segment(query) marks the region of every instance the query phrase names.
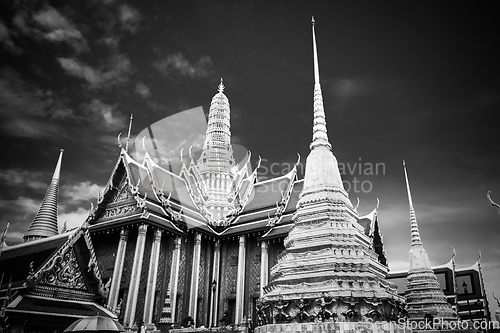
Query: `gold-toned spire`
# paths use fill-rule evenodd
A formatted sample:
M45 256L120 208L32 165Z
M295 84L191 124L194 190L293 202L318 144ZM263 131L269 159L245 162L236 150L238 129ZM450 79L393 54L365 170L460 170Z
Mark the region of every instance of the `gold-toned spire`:
M331 150L331 145L328 139L326 124L326 119L324 111L322 93L319 78L319 67L317 49L315 33L315 21L313 16L312 21L313 51L314 61L314 78L315 82L314 87L314 95L313 108L314 112L313 129L313 139L310 148L311 150L317 147L322 146L326 147Z
M419 232L415 211L413 207L412 199L411 194L407 172L405 164L405 162L403 159L403 164L407 189L408 198L409 202L410 214L411 236L411 246L422 246L422 243L421 238Z
M223 78L221 76L219 87L218 85L218 90L220 93L224 93L223 92L225 88L224 84L223 83Z
M24 241L29 241L52 236L58 235L58 226L57 217L59 182L63 151L61 148L58 161L50 184L45 196L35 217L23 237Z

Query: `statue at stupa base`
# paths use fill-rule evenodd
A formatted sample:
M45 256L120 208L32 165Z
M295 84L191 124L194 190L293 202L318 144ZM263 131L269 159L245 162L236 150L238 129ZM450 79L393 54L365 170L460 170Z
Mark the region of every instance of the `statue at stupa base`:
M320 293L308 292L304 292L299 295L295 294L281 295L280 293L277 298L271 297L265 297L264 301L261 299L257 307L257 313L260 317L266 319L258 323L261 325L270 324L279 324L319 322L396 322L407 315L404 308L404 304L401 299L379 299L375 297L359 298L355 298L351 292L350 296L339 296L339 292L324 292Z

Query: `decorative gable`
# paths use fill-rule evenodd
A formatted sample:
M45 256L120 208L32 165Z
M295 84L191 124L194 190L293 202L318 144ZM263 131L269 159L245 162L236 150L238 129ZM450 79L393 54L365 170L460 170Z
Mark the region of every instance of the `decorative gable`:
M110 203L118 203L126 201L133 199L133 196L131 192L128 184L127 177L123 177L117 190L113 197L111 198Z
M83 278L82 272L79 266L77 258L75 253L73 247L67 247L61 254L52 258L44 271L40 284L43 285L88 291Z

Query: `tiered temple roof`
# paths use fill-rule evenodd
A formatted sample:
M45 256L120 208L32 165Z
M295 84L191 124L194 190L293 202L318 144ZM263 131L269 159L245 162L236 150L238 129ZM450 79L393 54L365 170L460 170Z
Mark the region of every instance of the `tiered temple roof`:
M3 250L0 257L0 276L4 279L0 283L0 303L11 321L19 320L28 321L30 325L45 325L50 321L62 329L66 327L77 319L98 314L102 316L115 318L117 317L103 306L107 291L102 281L90 235L86 227L61 234L34 240L9 247Z

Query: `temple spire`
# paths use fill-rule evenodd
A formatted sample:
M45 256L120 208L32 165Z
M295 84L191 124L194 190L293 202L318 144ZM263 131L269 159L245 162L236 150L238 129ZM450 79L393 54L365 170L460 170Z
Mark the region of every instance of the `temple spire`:
M219 87L218 85L218 89L219 93L223 93L225 88L225 87L223 83L223 79L221 76Z
M319 84L319 66L318 59L316 41L314 25L315 27L315 21L313 16L311 21L312 25L313 45L314 66L314 72L315 84Z
M411 244L409 252L409 269L407 279L406 301L409 321L415 321L419 322L426 321L426 316L430 315L436 319L438 318L444 321L455 321L457 317L456 313L448 302L433 270L427 253L422 244L420 236L412 200L407 172L404 160L403 165L404 170L408 196L410 212L411 238Z
M223 92L224 88L222 77L217 92L212 99L209 111L205 142L199 159L197 165L201 176L203 180L203 194L206 198L206 204L213 220L220 220L225 217L227 212L234 209L233 204L228 201L228 197L233 187L233 180L234 176L232 170L235 164L231 142L230 119L230 107L229 100Z
M414 211L412 200L407 172L405 164L405 162L403 159L403 164L405 175L407 190L409 203L410 213L411 236L411 246L422 246L421 238L419 232L418 226L416 218L415 209Z
M58 235L57 209L58 203L59 182L62 158L64 150L61 149L58 161L51 182L43 200L37 213L23 237L25 242L42 238Z
M311 150L319 146L324 146L331 150L331 145L328 140L326 124L326 119L324 111L322 94L321 87L319 79L319 67L317 49L315 33L315 21L313 16L312 18L312 29L313 45L314 67L314 77L315 81L314 90L314 98L313 107L314 111L313 132L313 139L310 148Z

